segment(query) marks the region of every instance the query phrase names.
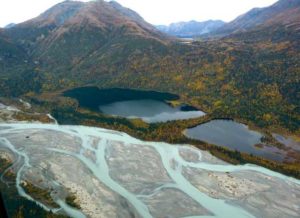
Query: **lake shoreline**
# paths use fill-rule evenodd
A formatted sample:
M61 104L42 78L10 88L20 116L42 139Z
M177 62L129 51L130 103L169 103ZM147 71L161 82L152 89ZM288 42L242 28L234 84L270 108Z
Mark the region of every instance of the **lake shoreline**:
M288 175L294 176L298 178L300 177L300 163L288 164L279 164L275 162L271 162L257 157L232 151L202 142L188 139L183 135L183 131L188 128L219 118L223 118L240 122L247 125L252 129L257 129L261 132L266 133L270 133L270 130L266 128L258 127L250 121L246 121L239 118L227 118L221 115L208 113L206 116L196 119L175 121L165 123L147 124L141 120L138 119L132 120L116 117L107 116L102 114L79 107L71 98L58 97L62 93L56 93L58 94L48 96L44 94L42 99L34 97L24 99L32 104L32 108L30 112L37 110L40 113L50 114L55 117L60 124L67 124L91 126L97 126L122 131L140 139L151 141L162 141L174 144L191 144L202 149L208 150L218 157L230 163L238 164L239 163L243 164L248 162L264 166L268 168L282 172ZM21 120L32 120L32 116L24 115L23 117L20 112L17 118ZM52 122L47 116L47 119L41 119L42 122Z

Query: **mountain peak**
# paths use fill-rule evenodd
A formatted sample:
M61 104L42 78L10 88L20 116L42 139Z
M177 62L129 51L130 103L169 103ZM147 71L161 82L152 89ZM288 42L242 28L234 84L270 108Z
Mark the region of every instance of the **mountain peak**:
M40 15L37 19L33 19L32 21L37 20L39 20L45 24L53 23L57 25L61 25L65 23L66 19L67 20L76 14L84 5L84 3L83 2L75 1L64 1L54 6L45 12Z
M37 34L43 33L44 35L55 29L62 29L58 32L64 32L69 28L84 28L93 27L101 29L103 31L114 29L122 27L126 27L127 33L134 34L136 33L142 36L155 38L159 40L168 38L158 31L150 24L145 21L140 15L130 9L126 8L114 1L95 0L95 1L84 2L76 1L65 1L58 4L49 9L37 17L17 25L16 26L23 29L30 28L35 28ZM42 31L38 31L39 27L43 29Z
M124 47L125 59L128 55L127 53L155 48L156 46L157 50L163 48L173 40L157 30L150 24L145 21L137 13L114 2L109 2L101 0L87 2L71 1L65 1L54 6L37 17L28 21L17 25L13 28L5 29L5 33L19 45L25 49L27 53L33 56L46 66L59 65L66 67L62 70L64 71L71 66L79 66L83 59L90 59L94 53L100 55L105 50L107 55L116 47ZM125 48L128 44L130 48Z

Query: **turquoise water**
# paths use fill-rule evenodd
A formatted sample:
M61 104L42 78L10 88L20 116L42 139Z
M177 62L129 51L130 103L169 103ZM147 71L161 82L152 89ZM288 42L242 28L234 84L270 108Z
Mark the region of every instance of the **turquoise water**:
M292 178L255 165L245 165L241 166L212 164L202 161L195 163L185 161L180 155L179 150L184 146L176 146L158 142L144 142L131 137L124 133L97 128L78 126L67 126L36 124L0 124L0 127L10 127L0 131L0 146L8 148L23 159L23 166L18 170L16 185L20 195L30 200L34 201L46 209L50 209L41 203L33 199L25 193L21 185L21 177L25 170L30 168L30 154L26 153L26 149L18 149L5 138L5 134L25 131L29 129L37 129L50 130L76 137L81 138L81 149L78 153L52 148L44 148L47 150L58 153L72 156L77 159L88 168L95 177L113 191L126 199L137 211L143 217L152 217L147 207L140 197L132 193L110 177L110 170L106 160L106 150L110 145L109 141L118 141L124 143L124 145L134 144L138 144L142 146L150 146L156 151L160 158L167 173L173 182L165 184L165 187L171 187L179 190L185 193L201 205L214 214L213 217L227 218L238 217L240 218L253 217L250 213L238 206L233 205L221 199L215 199L203 193L195 187L183 176L182 171L183 167L206 170L216 172L228 172L245 171L243 170L258 172L293 183L300 184L300 181ZM86 217L79 211L68 207L62 199L56 199L56 201L67 214L72 217L79 218ZM94 162L87 158L83 153L88 150L95 151L96 157L96 161ZM90 137L97 137L101 139L97 147L93 147L89 142ZM187 147L197 153L201 160L201 151ZM177 163L175 167L172 163L174 161Z

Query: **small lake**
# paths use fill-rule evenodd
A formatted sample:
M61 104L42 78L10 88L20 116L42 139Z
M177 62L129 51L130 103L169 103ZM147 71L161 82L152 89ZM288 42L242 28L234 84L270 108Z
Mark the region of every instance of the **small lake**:
M118 116L131 119L134 118L140 118L147 123L164 122L175 120L179 120L195 118L205 115L205 113L196 109L196 108L186 105L181 105L177 107L173 107L166 102L171 101L178 100L179 96L173 94L151 91L145 91L115 88L111 89L100 89L96 87L81 87L83 88L78 88L64 92L64 96L71 97L77 99L80 106L101 112L108 115Z
M251 130L245 125L234 121L226 120L212 120L211 122L205 123L193 128L188 129L185 131L185 135L190 138L221 146L226 147L230 149L263 157L268 159L280 161L284 160L284 152L275 147L271 146L264 146L261 148L256 147L255 145L262 144L261 139L263 136L261 133Z

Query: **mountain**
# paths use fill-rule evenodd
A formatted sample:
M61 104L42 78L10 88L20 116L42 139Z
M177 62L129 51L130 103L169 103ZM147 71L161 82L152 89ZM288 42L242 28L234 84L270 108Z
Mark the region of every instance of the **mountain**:
M236 33L250 31L256 29L261 29L265 28L272 27L284 26L284 28L292 29L294 31L300 31L300 0L281 0L268 7L262 8L255 8L244 14L240 16L231 22L226 24L222 27L216 30L211 33L213 35L217 35L221 36L228 35Z
M137 14L129 9L123 7L115 2L107 2L99 0L86 3L74 1L66 1L55 6L38 17L23 23L17 25L12 28L6 30L6 34L14 40L19 45L25 48L27 52L40 62L44 62L44 66L54 65L59 66L63 64L75 65L80 63L83 58L86 58L93 53L120 43L119 47L126 42L126 38L136 38L139 40L154 41L159 44L167 44L168 38L155 29L153 26L147 23Z
M225 24L219 34L226 37L191 42L187 44L163 33L145 21L135 12L116 3L99 0L88 2L68 1L58 4L36 18L7 29L0 29L0 54L2 59L0 69L0 95L13 96L27 95L34 96L43 93L57 93L63 90L80 86L93 85L103 88L111 87L145 89L170 92L179 95L190 104L218 117L233 117L251 121L261 126L276 125L295 131L300 129L300 79L299 6L298 0L282 0L270 7L261 9L257 13L249 12L232 23L240 23L234 30L224 31L232 24ZM238 26L244 26L242 31Z
M32 83L33 79L39 80L39 77L34 70L34 65L25 50L25 49L13 42L5 33L5 29L0 29L0 84L1 96L6 95L10 95L14 96L34 90L40 90L39 83Z
M14 28L7 31L14 38L19 38L31 40L41 40L33 37L38 37L44 34L43 38L50 35L55 38L56 37L64 34L69 31L83 27L87 29L96 28L100 30L105 34L111 33L113 31L117 31L118 29L126 27L126 33L129 34L133 33L145 37L157 39L163 38L163 35L159 32L151 25L145 22L138 14L131 10L123 7L115 1L107 2L103 0L97 0L86 3L75 1L66 1L56 5L45 12L36 18L14 26ZM33 28L37 29L34 31L29 31ZM30 36L27 36L28 32L31 32Z
M220 20L209 20L207 21L201 22L193 21L185 22L173 23L168 26L162 25L155 26L159 29L159 30L168 34L171 35L182 38L191 38L203 35L209 33L218 29L223 26L226 23Z
M19 61L21 57L25 55L23 50L11 41L4 33L4 29L0 29L0 48L1 46L0 55L0 61L2 61L4 63L14 59L15 59L17 63Z
M157 30L151 25L144 21L138 14L131 10L123 7L117 3L99 0L85 3L77 1L66 1L56 5L37 17L9 28L0 29L0 95L17 96L29 92L39 92L49 90L55 90L74 85L85 85L96 81L100 82L104 76L109 82L117 74L122 74L126 72L133 72L132 67L138 63L145 62L153 64L169 53L169 45L173 40Z

